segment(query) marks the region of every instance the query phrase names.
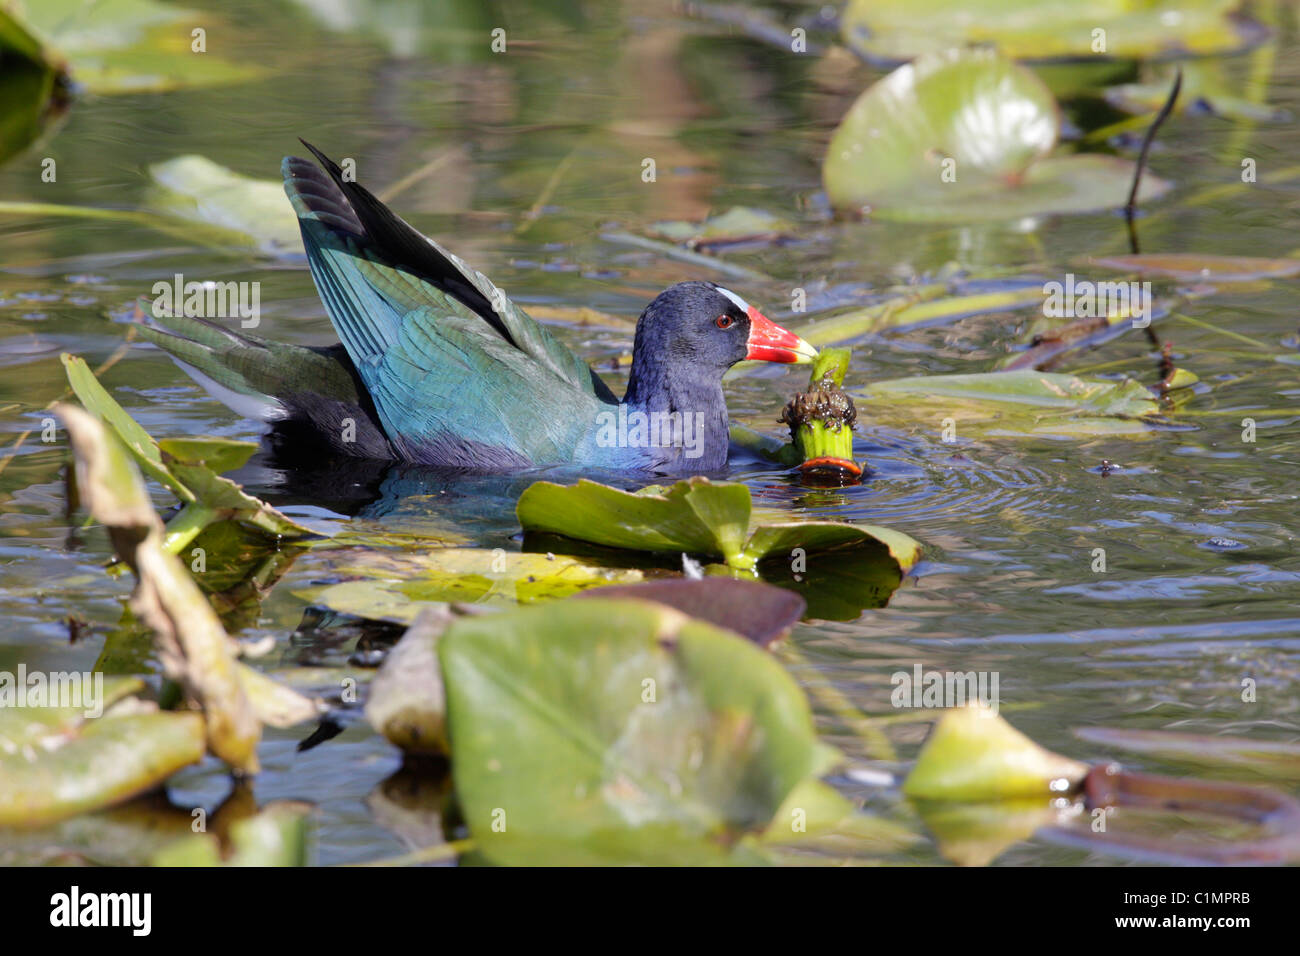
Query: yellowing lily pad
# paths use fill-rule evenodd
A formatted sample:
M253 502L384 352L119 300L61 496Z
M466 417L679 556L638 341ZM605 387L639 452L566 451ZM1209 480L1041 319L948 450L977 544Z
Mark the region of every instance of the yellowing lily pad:
M1135 4L1126 0L967 0L957 5L948 0L851 0L842 17L843 36L851 48L870 60L894 63L929 53L967 45L992 46L1010 58L1037 61L1071 58L1149 59L1174 55L1210 55L1239 51L1267 35L1258 24L1238 14L1239 0L1152 0Z
M170 867L230 866L235 867L280 867L305 866L309 864L308 806L294 801L279 801L250 816L234 821L229 828L229 855L223 858L218 837L210 833L193 834L165 846L152 857L152 865Z
M333 584L295 590L298 597L348 615L410 624L425 606L450 602L473 603L525 603L567 596L585 588L638 582L644 578L641 571L563 555L508 552L503 549L439 548L408 552L353 548L318 553L311 560L325 563L321 573L346 579Z
M118 803L159 785L176 770L200 760L205 752L204 722L199 714L159 712L155 706L130 697L143 688L142 682L133 678L102 678L101 693L95 701L93 686L81 688L86 697L67 706L0 706L0 826L35 827ZM98 716L87 712L98 708Z
M890 410L912 422L933 421L937 430L942 419L953 418L959 437L968 427L986 435L1056 435L1145 433L1152 425L1165 424L1167 410L1152 390L1129 378L1121 381L1090 380L1067 374L1018 369L1002 372L917 377L876 382L854 392L854 397L878 416ZM1179 369L1169 396L1175 405L1189 400L1196 376Z
M1183 281L1212 282L1248 282L1266 279L1291 278L1300 275L1300 259L1247 257L1193 253L1156 253L1095 257L1089 259L1090 264L1127 273L1170 278Z
M1267 780L1300 781L1300 743L1213 735L1105 727L1076 728L1075 735L1090 743L1207 767L1221 773L1246 774Z
M994 711L981 703L944 711L925 744L903 786L903 792L912 798L977 802L1064 794L1073 790L1082 782L1089 769L1088 765L1047 751L1011 726Z

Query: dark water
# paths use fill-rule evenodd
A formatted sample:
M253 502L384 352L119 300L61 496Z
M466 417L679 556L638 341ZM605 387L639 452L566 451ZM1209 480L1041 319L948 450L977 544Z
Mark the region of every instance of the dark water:
M394 208L488 274L522 304L586 305L632 319L660 287L717 273L599 238L607 229L637 231L653 220L697 217L736 204L760 206L800 222L801 242L731 256L771 281L725 280L780 321L794 288L865 294L926 277L953 261L976 275L997 268L1058 275L1082 256L1126 251L1122 221L1109 214L975 227L832 224L819 213L820 157L836 121L873 72L791 54L676 12L670 4L542 4L531 13L472 2L382 7L422 11L428 28L333 32L295 3L223 3L222 55L266 66L265 79L225 89L97 98L76 103L59 134L0 169L0 198L131 207L146 193L145 166L187 152L269 180L302 135L335 155L355 157L360 180L381 188L440 156L438 172L400 193ZM1169 318L1158 330L1205 386L1181 419L1190 429L1073 439L975 437L944 444L937 416L861 407L857 450L876 470L861 487L812 496L777 471L747 465L740 473L761 505L892 526L924 543L926 557L887 606L853 621L799 626L789 660L802 680L826 679L864 712L892 717L889 676L901 668L999 671L1003 715L1043 745L1086 759L1118 756L1073 738L1072 727L1099 725L1295 740L1300 734L1300 565L1295 542L1300 425L1295 281L1228 287L1179 307L1204 327ZM101 363L123 342L126 307L161 277L261 281L263 335L312 345L334 339L305 267L196 247L138 225L11 216L0 222L0 427L7 447L32 428L0 476L0 668L89 669L122 613L130 581L106 576L107 537L92 528L70 544L61 479L65 447L40 443L41 408L64 391L60 350ZM1211 117L1175 117L1160 138L1151 166L1177 186L1140 224L1144 251L1293 255L1300 177L1267 182L1300 154L1296 124L1257 125ZM383 782L399 767L397 753L357 721L319 748L296 753L300 733L270 732L255 798L307 798L317 804L318 859L329 864L403 853L402 827L380 809ZM1023 338L1031 315L1020 311L856 341L851 381L988 370ZM103 378L120 402L155 436L203 434L256 438L256 429L211 399L159 352L138 342ZM508 497L423 499L356 521L406 531L457 528L485 547L509 546L515 526ZM311 563L292 569L241 637L275 636L271 668L346 663L354 647L295 633L306 606L290 592L311 579ZM1255 70L1268 77L1267 100L1300 115L1300 55L1289 23L1274 43L1225 65L1239 88ZM765 372L729 382L732 417L776 433L775 415L804 373ZM1071 359L1064 370L1157 379L1145 340L1135 334ZM230 784L212 760L178 775L170 795L176 806L216 805ZM606 362L631 347L628 329L561 327L566 340L588 358ZM1002 863L1109 862L1031 838L1003 854ZM327 530L351 520L302 498L283 509ZM922 719L888 728L901 759L913 757L928 725ZM863 764L863 743L822 709L824 735ZM1194 202L1208 187L1239 182L1242 157L1256 159L1261 183ZM510 53L491 55L483 38L497 24L509 29ZM67 615L90 622L92 633L70 645ZM58 183L40 182L40 157L57 159ZM658 182L641 182L642 158L656 158ZM1241 441L1241 418L1257 419L1257 441ZM1258 681L1257 700L1241 702L1242 679ZM874 808L906 817L890 798L873 796ZM1093 549L1106 549L1108 572L1093 573ZM929 842L905 858L939 860ZM460 31L434 29L454 16Z

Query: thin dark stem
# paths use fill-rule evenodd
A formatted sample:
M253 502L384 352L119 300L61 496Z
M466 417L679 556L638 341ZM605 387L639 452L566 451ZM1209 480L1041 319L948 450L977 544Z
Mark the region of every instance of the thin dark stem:
M1147 164L1150 148L1159 129L1172 111L1181 89L1183 75L1181 65L1177 70L1170 94L1146 131L1137 162L1131 190L1124 208L1126 221L1129 229L1130 243L1133 254L1139 254L1138 241L1134 221L1137 205L1137 199L1143 173Z

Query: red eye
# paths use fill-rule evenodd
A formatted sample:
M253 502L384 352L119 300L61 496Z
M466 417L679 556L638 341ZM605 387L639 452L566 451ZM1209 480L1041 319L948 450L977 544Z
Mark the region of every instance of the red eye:
M735 320L732 316L724 314L719 316L715 321L716 326L721 329L727 329L731 327L735 324Z

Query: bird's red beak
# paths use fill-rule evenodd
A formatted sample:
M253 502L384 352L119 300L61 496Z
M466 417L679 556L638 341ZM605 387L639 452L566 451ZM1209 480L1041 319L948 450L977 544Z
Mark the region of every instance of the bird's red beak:
M753 307L749 305L748 316L751 322L746 359L791 364L810 364L817 355L816 349L804 340L773 322Z

